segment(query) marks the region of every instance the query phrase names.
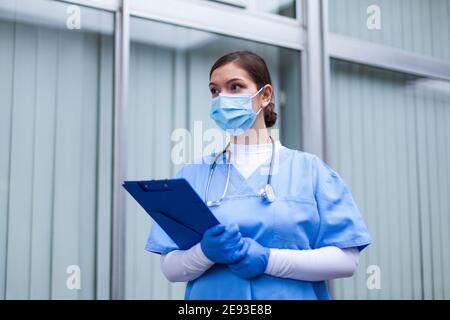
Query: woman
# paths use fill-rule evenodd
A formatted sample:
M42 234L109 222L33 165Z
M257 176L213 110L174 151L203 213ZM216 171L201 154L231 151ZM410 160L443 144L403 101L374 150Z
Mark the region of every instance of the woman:
M252 52L239 51L227 54L218 59L211 69L209 86L212 96L210 116L218 126L231 133L231 141L225 152L205 157L200 163L185 165L176 176L185 178L200 195L204 194L209 179L210 186L204 200L221 223L205 232L201 242L186 250L181 250L155 222L147 240L146 250L161 254L161 266L163 274L171 281L188 281L184 299L330 299L325 280L352 276L358 264L358 253L372 242L370 236L350 192L338 174L317 156L301 151L288 149L270 137L267 128L273 126L277 118L272 101L273 93L269 71L263 59ZM210 177L211 162L218 160L212 177ZM227 184L227 169L229 174L229 183L225 195L221 197ZM274 170L269 177L270 165Z

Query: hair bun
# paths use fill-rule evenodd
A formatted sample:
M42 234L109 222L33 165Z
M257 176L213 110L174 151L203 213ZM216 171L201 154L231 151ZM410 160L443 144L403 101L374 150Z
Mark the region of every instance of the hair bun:
M275 106L273 102L270 102L264 109L264 118L267 129L268 128L272 127L276 122L278 114L275 112Z

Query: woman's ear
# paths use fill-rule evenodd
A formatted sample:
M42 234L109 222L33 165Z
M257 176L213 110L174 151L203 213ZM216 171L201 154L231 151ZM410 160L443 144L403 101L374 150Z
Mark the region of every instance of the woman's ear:
M272 86L268 84L263 90L262 93L261 97L262 107L266 107L271 102L272 98L273 88Z

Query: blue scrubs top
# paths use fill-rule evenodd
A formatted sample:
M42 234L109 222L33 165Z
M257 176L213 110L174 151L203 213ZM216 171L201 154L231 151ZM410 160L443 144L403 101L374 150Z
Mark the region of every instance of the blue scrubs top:
M276 153L272 183L277 199L272 203L266 202L258 193L266 185L270 158L246 179L231 164L230 185L221 206L210 208L221 224L237 223L243 236L252 238L265 247L272 248L305 250L329 246L336 246L340 248L357 247L360 251L372 242L365 224L349 190L341 178L334 170L318 157L306 152L283 148ZM185 299L256 299L331 299L324 281L309 282L272 276L265 274L249 280L238 277L225 264L215 264L198 278L188 282L185 293ZM176 176L185 178L203 199L210 168L215 153L196 163L185 165ZM153 223L145 249L151 252L166 253L179 248L157 224ZM227 165L221 161L216 167L211 184L208 200L218 200L226 183Z

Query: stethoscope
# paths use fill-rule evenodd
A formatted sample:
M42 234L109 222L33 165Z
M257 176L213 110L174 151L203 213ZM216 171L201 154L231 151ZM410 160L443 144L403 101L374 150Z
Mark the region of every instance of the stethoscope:
M222 152L217 155L214 160L210 167L210 171L205 191L204 198L207 206L219 206L226 195L229 184L230 176L230 170L231 164L228 160L227 167L227 176L225 185L224 190L222 194L218 200L206 200L209 193L209 189L218 159L226 154L227 152L229 157L229 149L230 141L228 143ZM275 152L275 144L273 138L269 135L272 145L272 150L269 173L266 186L260 190L260 196L261 196L271 204L275 199L275 194L273 188L271 184L273 164L274 160Z

